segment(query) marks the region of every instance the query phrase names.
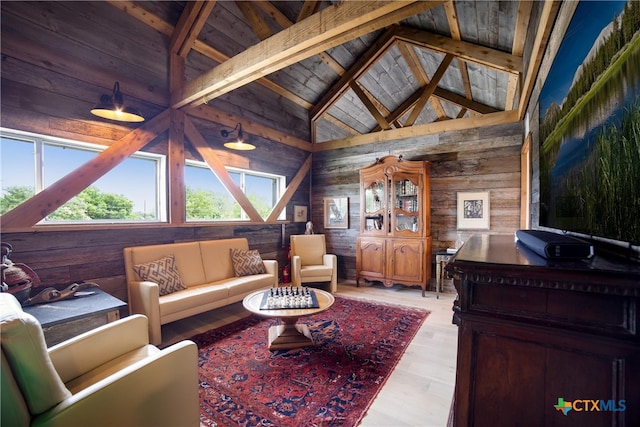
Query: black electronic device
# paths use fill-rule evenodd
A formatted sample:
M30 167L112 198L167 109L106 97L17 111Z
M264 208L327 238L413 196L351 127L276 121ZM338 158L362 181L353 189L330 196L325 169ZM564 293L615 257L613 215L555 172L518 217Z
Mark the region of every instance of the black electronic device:
M583 240L574 237L541 230L518 230L516 233L516 239L537 254L547 259L586 259L591 257L594 253L593 245Z

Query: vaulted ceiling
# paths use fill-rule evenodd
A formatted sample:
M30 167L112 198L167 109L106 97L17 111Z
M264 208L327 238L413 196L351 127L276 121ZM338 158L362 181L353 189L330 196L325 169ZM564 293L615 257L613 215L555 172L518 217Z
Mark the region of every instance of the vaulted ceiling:
M117 79L128 103L134 104L150 119L169 108L180 109L197 119L204 137L219 135L220 128L241 122L248 134L312 151L411 137L431 132L521 120L557 6L557 1L351 1L338 2L308 1L229 1L185 2L181 1L27 2L2 1L2 78L21 84L37 86L42 92L63 95L69 100L59 114L79 120L93 120L88 111L102 93L109 92ZM36 77L13 65L12 59L46 69L46 73Z

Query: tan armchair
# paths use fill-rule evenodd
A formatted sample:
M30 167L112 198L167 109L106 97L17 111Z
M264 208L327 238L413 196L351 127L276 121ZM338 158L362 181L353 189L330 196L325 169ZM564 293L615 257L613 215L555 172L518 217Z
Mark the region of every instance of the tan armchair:
M330 292L337 292L337 256L333 254L327 254L326 249L325 236L321 234L315 234L313 235L292 235L290 239L291 247L292 274L293 284L300 287L302 283L317 282L330 282Z
M16 298L7 293L0 293L1 378L0 389L1 398L0 426L136 426L199 426L198 367L196 344L190 341L183 341L163 350L149 344L146 316L134 315L100 327L47 349L40 324L34 317L24 312Z

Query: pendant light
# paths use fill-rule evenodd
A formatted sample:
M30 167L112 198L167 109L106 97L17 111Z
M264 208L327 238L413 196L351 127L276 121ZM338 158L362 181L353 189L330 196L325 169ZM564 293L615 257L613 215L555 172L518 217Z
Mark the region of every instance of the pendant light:
M143 116L134 108L124 105L122 93L120 91L119 86L119 82L116 81L114 85L112 95L104 94L100 97L100 101L98 103L91 111L91 113L99 117L117 121L128 122L141 122L145 120Z
M245 142L243 136L243 132L241 123L238 123L231 131L221 130L221 137L227 138L235 132L237 134L237 138L232 138L226 141L224 144L225 147L230 149L247 151L248 150L252 150L256 148L255 146L249 143Z

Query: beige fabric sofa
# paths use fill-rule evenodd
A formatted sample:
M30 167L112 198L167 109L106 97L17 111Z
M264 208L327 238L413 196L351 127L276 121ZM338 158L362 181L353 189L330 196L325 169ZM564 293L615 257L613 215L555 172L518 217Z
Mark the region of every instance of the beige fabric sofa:
M149 334L151 343L158 345L162 342L161 325L240 301L252 291L278 286L278 265L276 260L262 260L267 273L248 276L236 277L230 255L230 248L248 250L248 241L244 238L214 240L132 247L124 248L124 258L126 277L128 288L128 301L130 313L144 314L149 320ZM178 271L186 289L160 296L158 284L150 281L142 281L133 266L154 261L170 255L174 255Z
M8 293L0 293L0 321L1 355L0 393L1 397L0 425L16 427L37 426L58 427L83 426L121 426L150 427L199 426L198 357L196 344L188 339L161 350L149 344L147 319L140 315L129 316L79 335L47 349L41 326L33 316L24 312L16 298Z

